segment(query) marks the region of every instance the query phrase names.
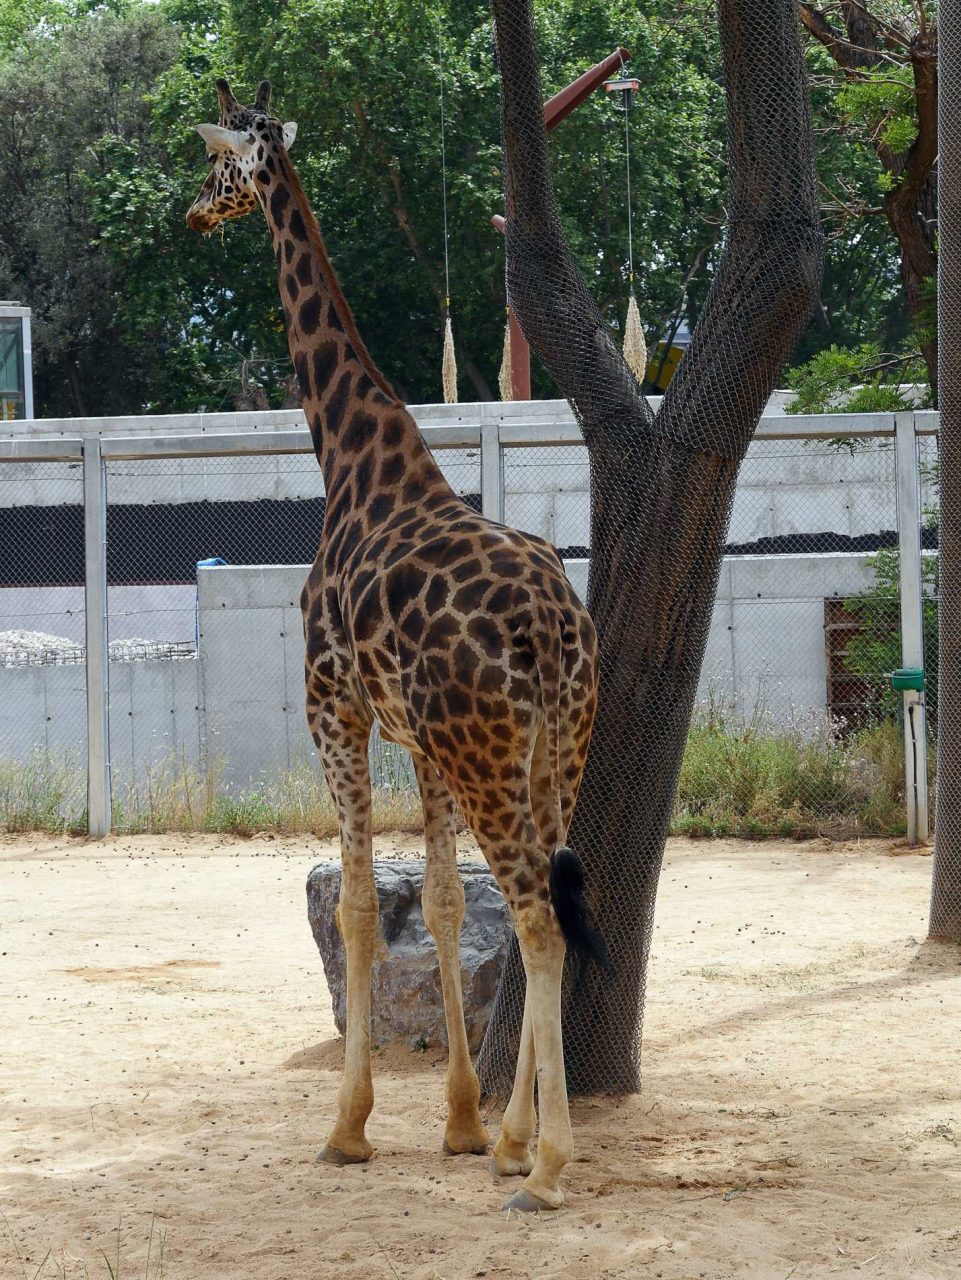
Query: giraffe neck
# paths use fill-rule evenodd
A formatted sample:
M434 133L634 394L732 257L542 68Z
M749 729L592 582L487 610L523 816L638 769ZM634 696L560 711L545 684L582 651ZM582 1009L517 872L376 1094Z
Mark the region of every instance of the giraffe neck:
M418 479L410 494L441 488L450 492L414 421L366 349L328 255L316 219L286 152L277 148L255 173L255 182L273 240L290 353L300 388L304 411L324 478L328 504L351 488L355 517L386 484L401 501L411 475ZM363 467L362 492L356 473Z

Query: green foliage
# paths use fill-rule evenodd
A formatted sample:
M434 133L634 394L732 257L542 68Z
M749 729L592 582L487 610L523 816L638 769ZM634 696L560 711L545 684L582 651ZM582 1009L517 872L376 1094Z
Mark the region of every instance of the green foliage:
M793 414L815 414L835 412L894 412L915 407L916 401L909 400L902 390L906 382L923 379L923 370L917 357L885 357L876 343L864 343L856 348L846 349L833 345L787 373L788 386L797 395L786 411Z
M239 367L252 361L269 402L280 403L289 366L269 238L257 215L229 225L222 238L201 239L184 227L184 214L204 176L203 147L191 126L217 118L213 78L225 73L243 97L265 76L275 82L274 109L300 124L295 158L362 331L384 371L411 402L438 399L444 286L439 127L439 41L443 42L448 158L451 288L462 397L483 399L496 385L503 329L503 244L489 217L503 206L498 97L488 5L466 1L443 7L435 0L413 11L406 0L292 0L284 5L226 0L117 0L109 5L70 0L0 0L0 190L12 194L0 210L0 291L34 307L36 396L41 415L230 408L240 391ZM639 301L650 338L669 324L694 257L704 254L684 304L695 308L709 284L722 200L723 115L714 35L665 4L641 14L629 0L552 0L537 9L546 89L554 90L621 42L630 46L646 92L632 115L635 253ZM626 196L621 115L599 93L559 128L552 141L559 202L576 253L613 327L626 308ZM535 369L537 394L554 390Z
M695 714L682 766L672 827L676 834L749 838L776 836L800 838L815 835L902 834L906 823L903 790L903 754L896 722L886 721L845 739L824 727L808 726L791 729L767 723L759 716L745 725L727 709L715 704Z
M462 398L484 398L495 390L503 330L503 243L488 221L503 206L497 77L492 62L489 5L476 0L412 7L404 0L158 0L0 0L0 293L27 301L35 315L35 384L38 413L49 415L230 408L244 392L240 368L255 367L259 394L281 404L290 369L268 235L256 214L226 227L223 237L201 239L184 227L184 214L204 176L203 149L191 126L217 117L213 78L225 74L245 97L264 75L273 81L275 110L300 124L295 158L360 326L379 364L412 403L439 398L444 280L439 125L439 51L443 51L448 165L451 294ZM717 265L722 220L724 115L719 53L713 23L661 0L639 10L632 0L545 0L536 9L545 93L556 90L617 44L626 44L644 88L631 115L636 290L649 345L683 319L693 326ZM551 151L560 212L577 258L612 328L622 324L627 298L627 224L622 115L598 92L552 134ZM802 364L826 344L900 351L912 335L903 304L898 253L883 218L844 215L832 230L821 326L812 326L797 356ZM910 87L897 66L841 88L827 81L828 55L811 49L819 174L826 191L843 204L878 204L891 180L863 141L873 128L901 146L910 116ZM886 409L898 404L896 380L875 378L853 407ZM535 395L555 393L544 372L534 367Z
M878 139L895 153L905 151L914 142L918 130L915 112L913 69L909 66L884 65L864 71L860 79L843 84L837 91L836 101L841 118L846 124L857 126L862 132Z
M845 49L844 66L839 68L826 48L812 38L805 45L812 82L812 112L816 143L816 161L828 238L822 304L795 354L795 363L802 366L829 343L854 349L866 341L877 342L882 350L906 355L924 352L923 381L928 381L934 366L936 347L933 313L927 301L918 306L917 294L928 292L924 281L916 278L917 253L906 256L891 217L890 195L904 178L906 153L919 135L914 75L906 42L887 40L885 23L909 36L917 27L919 11L905 0L869 0L853 9L816 6ZM926 187L919 201L918 216L934 262L931 208L933 193ZM852 47L844 44L846 17L853 17L858 34ZM887 408L892 399L872 395L864 404ZM910 310L905 285L904 263L912 280Z
M41 413L116 412L143 407L139 389L162 354L129 341L123 264L114 261L101 242L96 222L94 194L102 188L119 152L149 157L152 125L149 90L178 54L177 34L154 8L145 6L128 15L103 8L56 28L41 24L0 62L0 243L0 295L22 299L34 308L36 394Z

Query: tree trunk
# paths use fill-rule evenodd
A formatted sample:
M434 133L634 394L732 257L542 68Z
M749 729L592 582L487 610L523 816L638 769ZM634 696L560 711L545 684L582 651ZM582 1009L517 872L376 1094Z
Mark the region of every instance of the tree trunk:
M590 906L612 953L609 972L588 974L585 987L568 970L563 999L565 1055L571 1092L625 1091L638 1088L641 1015L657 881L711 615L738 467L781 367L818 295L822 259L804 71L796 28L794 0L721 0L721 29L728 91L730 179L728 240L696 333L655 418L573 264L556 212L548 172L530 11L524 0L495 0L508 188L507 244L510 297L529 341L574 406L588 446L591 466L592 534L588 601L601 645L600 704L569 843L584 860ZM478 1066L486 1092L505 1096L510 1087L522 1012L524 983L516 943L511 949Z
M63 349L62 356L69 389L74 409L74 415L78 417L88 417L84 394L75 360L71 352L67 349Z
M939 212L940 216L938 314L940 333L940 411L939 454L940 523L939 546L939 702L935 842L929 936L961 944L961 9L956 5L944 5L939 15L941 59L940 102Z
M926 313L931 311L930 291L937 273L937 262L934 237L936 222L936 180L933 172L926 181L918 198L910 194L908 199L901 198L901 189L896 189L885 198L885 205L888 221L897 239L900 250L902 276L908 313L915 325L933 396L937 403L938 389L938 344L936 327Z

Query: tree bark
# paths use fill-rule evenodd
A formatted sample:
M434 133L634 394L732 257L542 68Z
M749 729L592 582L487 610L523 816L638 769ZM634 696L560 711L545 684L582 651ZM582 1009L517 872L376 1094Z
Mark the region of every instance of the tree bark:
M728 236L719 269L688 351L655 417L576 271L556 213L547 164L531 17L528 0L495 0L509 206L507 233L510 296L526 336L573 405L588 446L591 466L592 536L588 602L601 642L601 680L598 716L569 842L584 860L590 906L611 950L611 968L579 984L569 968L562 1001L569 1090L577 1094L638 1088L640 1029L655 893L710 620L738 467L780 369L818 295L823 249L818 221L805 76L797 34L795 0L720 0L720 21L726 71L731 175ZM510 1088L523 1004L523 975L515 943L509 956L478 1066L485 1091L505 1097Z
M71 351L65 348L62 352L63 362L74 410L74 416L81 417L88 417L84 393L76 363Z
M935 839L929 936L961 945L961 408L961 8L947 4L940 10L942 67L940 118L939 207L941 225L939 263L938 318L942 333L940 397L939 470L940 505L938 607L939 651L939 699Z

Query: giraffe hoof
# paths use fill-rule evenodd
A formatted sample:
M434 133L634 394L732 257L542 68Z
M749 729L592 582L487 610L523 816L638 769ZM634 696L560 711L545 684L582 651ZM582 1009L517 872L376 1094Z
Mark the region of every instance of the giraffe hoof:
M337 1166L365 1163L369 1160L370 1154L365 1155L359 1154L355 1155L343 1152L329 1145L325 1145L316 1157L316 1163L326 1163Z
M525 1188L521 1188L502 1205L502 1210L506 1212L535 1213L554 1210L559 1207L544 1200L530 1192Z
M466 1145L459 1147L451 1145L445 1137L442 1146L442 1150L444 1154L451 1157L468 1154L478 1156L484 1156L488 1154L490 1148L487 1140L480 1142L474 1142L473 1145Z

